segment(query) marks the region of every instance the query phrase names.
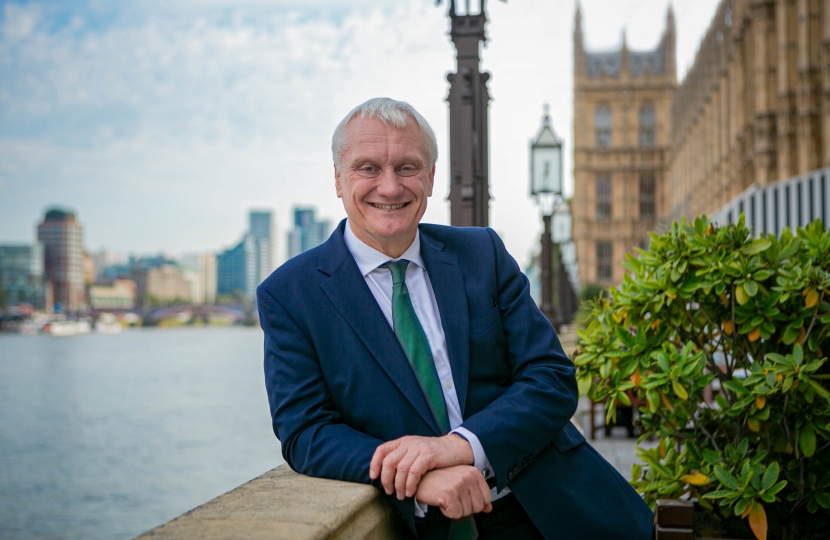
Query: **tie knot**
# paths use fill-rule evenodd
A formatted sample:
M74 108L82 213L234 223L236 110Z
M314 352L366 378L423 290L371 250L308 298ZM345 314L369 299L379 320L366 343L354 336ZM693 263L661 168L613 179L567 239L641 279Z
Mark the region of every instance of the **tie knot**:
M403 259L401 259L397 261L389 261L386 265L389 269L392 276L393 284L405 283L405 277L406 269L410 261Z

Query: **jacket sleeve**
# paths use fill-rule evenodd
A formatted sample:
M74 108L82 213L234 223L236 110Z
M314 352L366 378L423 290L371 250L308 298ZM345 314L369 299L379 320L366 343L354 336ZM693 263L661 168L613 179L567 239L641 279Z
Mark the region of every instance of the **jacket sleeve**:
M294 471L310 476L370 484L380 488L380 481L370 481L369 464L376 448L384 442L352 428L341 421L341 416L333 404L321 370L313 342L287 310L261 285L257 291L260 324L264 332L264 367L266 388L271 411L273 430L280 441L283 457ZM393 496L386 497L415 533L414 501L411 497L400 502Z
M488 227L488 232L495 251L495 267L500 315L507 346L506 352L512 383L506 391L483 409L467 418L461 425L477 436L495 473L499 491L508 485L541 452L557 437L568 436L572 427L569 422L576 409L578 395L573 363L567 358L551 325L530 296L528 281L497 235Z

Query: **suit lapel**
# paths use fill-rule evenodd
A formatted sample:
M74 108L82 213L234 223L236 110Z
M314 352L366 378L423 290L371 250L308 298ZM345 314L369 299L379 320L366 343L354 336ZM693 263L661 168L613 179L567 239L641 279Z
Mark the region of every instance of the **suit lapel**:
M421 252L439 309L443 331L444 331L453 378L462 415L464 419L469 370L469 330L468 309L463 275L456 256L444 251L444 245L421 232Z
M344 220L322 247L317 269L331 276L320 285L322 289L393 382L433 430L440 435L441 431L432 414L428 404L411 367L393 332L359 270L343 239Z

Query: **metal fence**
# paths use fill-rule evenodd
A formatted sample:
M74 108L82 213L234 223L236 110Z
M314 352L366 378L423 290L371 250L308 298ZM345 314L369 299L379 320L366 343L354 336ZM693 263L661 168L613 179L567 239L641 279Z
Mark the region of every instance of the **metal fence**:
M789 227L792 231L819 218L826 226L830 211L830 168L824 168L762 187L752 186L736 197L712 216L711 221L717 224L724 225L737 222L741 213L745 215L745 223L755 236L770 233L779 236L784 228Z

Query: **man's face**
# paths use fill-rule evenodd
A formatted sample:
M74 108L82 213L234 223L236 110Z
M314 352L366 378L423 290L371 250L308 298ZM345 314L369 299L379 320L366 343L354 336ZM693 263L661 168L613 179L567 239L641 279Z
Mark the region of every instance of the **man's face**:
M426 209L427 198L431 196L435 169L433 164L429 163L422 135L414 119L409 118L405 127L400 129L371 117L362 118L358 116L352 119L346 127L347 146L340 156L340 170L335 172L337 194L342 200L353 231L360 240L386 254L395 257L400 256L414 238L418 224Z

